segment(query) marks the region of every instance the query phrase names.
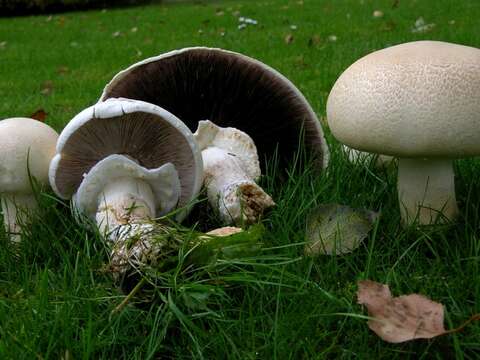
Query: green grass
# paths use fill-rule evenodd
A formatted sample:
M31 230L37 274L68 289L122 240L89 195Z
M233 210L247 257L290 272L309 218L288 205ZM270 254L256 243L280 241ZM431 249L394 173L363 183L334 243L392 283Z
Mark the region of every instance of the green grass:
M480 323L473 323L461 333L430 340L394 345L383 342L366 327L365 312L355 301L356 281L365 278L388 283L395 295L418 291L445 305L447 327L455 327L480 310L480 242L479 238L480 164L475 158L455 162L457 196L462 215L456 224L415 230L400 228L395 171L376 170L371 166L354 166L347 162L336 141L327 135L332 155L329 170L320 177L292 170L290 178L283 185L270 175L262 182L278 204L264 221L268 231L264 239L267 247L258 257L222 263L191 273L177 269L165 274L153 305L128 306L118 315L109 314L125 298L102 268L108 255L98 235L75 225L68 206L47 194L41 194L42 215L24 235L20 258L13 258L4 235L0 232L0 359L65 358L207 358L260 359L315 358L438 358L476 359L480 357ZM97 101L105 84L121 69L138 60L177 48L200 45L226 48L258 58L288 76L306 96L319 116L324 117L327 94L341 71L358 58L374 50L411 40L434 39L480 47L480 3L475 0L401 0L395 9L390 1L319 0L289 1L284 0L244 1L194 3L186 2L121 9L17 18L0 18L0 56L0 117L27 116L42 107L48 113L47 122L59 131L78 112ZM358 250L343 257L302 258L306 214L316 204L334 202L383 211L374 231ZM418 17L436 25L429 33L413 34L410 30ZM258 20L259 24L240 31L234 12ZM215 221L199 210L189 224L198 221L215 225ZM379 8L386 16L374 19L372 13ZM286 45L284 37L293 33L294 41ZM337 42L328 41L329 35L337 35Z

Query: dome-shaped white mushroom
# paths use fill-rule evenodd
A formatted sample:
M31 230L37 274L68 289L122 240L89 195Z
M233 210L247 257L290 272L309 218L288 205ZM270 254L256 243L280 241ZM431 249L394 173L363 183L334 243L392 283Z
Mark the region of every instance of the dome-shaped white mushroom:
M452 159L480 154L480 103L477 98L480 93L480 50L472 47L435 41L419 41L395 46L371 53L351 65L339 78L330 92L327 103L327 115L330 128L335 137L343 143L358 150L399 157L398 190L403 221L409 223L417 219L422 224L432 223L441 213L448 218L453 219L458 211L455 198Z
M25 221L24 216L27 212L31 212L38 206L33 194L31 178L34 178L40 186L48 185L48 171L50 161L54 155L58 134L49 126L39 121L28 118L11 118L0 121L0 197L2 201L2 209L6 228L12 235L12 240L18 240L19 225Z

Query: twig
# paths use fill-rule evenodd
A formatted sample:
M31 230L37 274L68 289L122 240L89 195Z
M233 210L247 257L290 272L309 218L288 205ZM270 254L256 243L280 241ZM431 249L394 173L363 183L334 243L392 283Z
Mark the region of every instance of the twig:
M130 301L138 292L142 288L146 281L147 280L143 277L132 290L122 301L119 305L116 306L111 312L110 316L112 316L121 311Z
M476 314L475 314L466 321L463 324L456 328L448 330L447 330L441 335L446 334L450 334L459 332L463 330L466 326L475 321L480 321L480 313Z

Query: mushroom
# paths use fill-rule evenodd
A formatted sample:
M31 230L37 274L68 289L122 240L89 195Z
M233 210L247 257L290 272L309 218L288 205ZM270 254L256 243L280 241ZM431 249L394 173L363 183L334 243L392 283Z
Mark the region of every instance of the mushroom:
M353 149L347 146L342 144L342 150L346 155L349 161L353 164L369 164L373 159L375 168L381 169L382 168L387 168L394 162L395 158L391 156L379 154L374 154Z
M279 169L284 169L294 161L296 153L302 149L315 160L317 170L325 168L328 162L329 153L318 118L305 98L295 86L285 77L275 70L259 61L244 55L221 49L194 47L174 51L143 60L118 73L105 88L101 96L100 102L110 98L122 97L146 101L162 107L179 117L193 132L197 129L199 121L207 119L221 127L232 127L247 133L253 140L260 156L262 171L266 169L266 162L276 156L279 161Z
M221 219L227 224L234 223L238 224L256 222L265 210L275 204L269 195L259 186L254 182L260 178L261 173L258 156L254 142L246 133L234 128L220 128L210 121L200 121L197 130L194 134L200 148L204 165L204 182L207 189L207 194L210 204L219 210Z
M479 151L480 128L478 124L480 109L480 104L477 100L480 89L480 49L437 41L419 41L395 46L374 52L362 58L349 67L337 80L330 93L327 103L328 122L333 135L342 143L359 150L399 157L398 182L398 192L401 214L404 223L408 224L418 220L419 224L431 224L443 213L444 219L454 219L458 212L455 195L452 159L477 155Z
M67 199L72 197L76 208L96 222L102 232L112 241L124 240L149 229L149 220L178 208L185 208L176 215L177 220L182 220L187 214L188 206L200 189L203 177L203 170L201 154L191 132L178 118L157 106L140 101L124 99L111 99L103 103L99 103L86 109L73 118L60 135L57 146L57 153L50 164L50 181L53 189L61 197Z
M55 147L58 135L51 127L39 121L28 118L11 118L0 121L0 195L6 231L11 234L11 240L17 243L20 239L20 226L27 222L26 216L36 211L38 206L32 186L33 177L41 187L48 185L48 173L49 163L55 152Z

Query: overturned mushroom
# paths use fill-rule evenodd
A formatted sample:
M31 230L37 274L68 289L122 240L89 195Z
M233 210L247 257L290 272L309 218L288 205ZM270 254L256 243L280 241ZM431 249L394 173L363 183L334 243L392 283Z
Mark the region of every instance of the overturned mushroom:
M119 97L142 100L161 106L177 116L193 131L197 129L199 120L208 119L218 126L236 128L248 134L253 140L257 148L262 169L265 170L267 162L276 156L279 161L279 169L283 170L294 161L297 152L302 149L315 160L316 168L320 170L327 166L329 153L318 118L305 98L291 82L277 71L259 61L244 55L221 49L195 47L174 51L144 60L117 74L105 88L100 100Z
M221 219L226 223L251 223L256 222L266 209L275 204L269 195L264 192L262 188L254 182L259 179L261 172L256 148L251 138L243 132L234 128L220 128L210 121L200 121L198 128L194 135L202 152L202 157L204 165L204 182L207 189L207 193L210 204L219 211Z
M188 211L187 207L201 187L203 171L201 155L192 134L180 120L168 112L154 105L126 99L112 99L86 109L76 116L65 128L60 136L57 147L57 154L50 165L50 180L55 193L64 198L73 197L76 208L96 222L102 232L114 241L125 240L148 229L149 220L178 208L186 208L177 214L177 220L183 219Z
M47 125L37 120L26 118L12 118L0 121L0 197L6 230L10 233L12 241L18 242L20 238L20 226L26 222L25 216L35 211L38 205L33 193L32 184L32 177L42 187L48 186L48 173L49 163L55 153L55 147L58 135L54 130Z

